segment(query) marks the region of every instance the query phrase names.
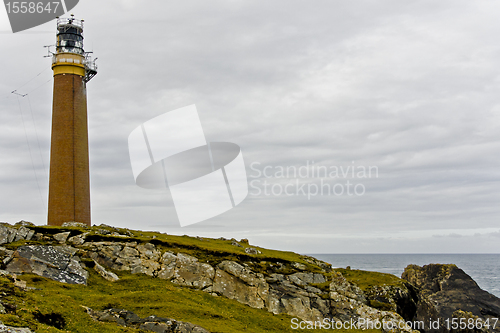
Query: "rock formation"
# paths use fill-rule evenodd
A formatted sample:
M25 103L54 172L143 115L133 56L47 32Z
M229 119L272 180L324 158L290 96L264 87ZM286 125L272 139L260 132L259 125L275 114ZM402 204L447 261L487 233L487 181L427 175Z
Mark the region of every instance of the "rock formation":
M79 262L79 257L75 255L77 249L67 246L33 245L28 246L21 246L3 261L6 266L5 270L11 273L31 273L46 277L63 283L80 284L85 284L89 273L83 268Z
M494 322L500 318L500 299L481 289L473 279L462 270L455 265L431 264L422 267L415 265L408 265L401 277L417 287L419 299L414 320L428 321L430 317L435 321L440 320L439 328L433 329L426 328L425 332L448 332L452 325L451 319L457 318L459 323L461 317L467 323L480 319L485 324L487 320L491 324L490 331L500 332L499 324L493 329ZM483 325L474 323L471 329L454 330L454 332L477 332L488 331Z

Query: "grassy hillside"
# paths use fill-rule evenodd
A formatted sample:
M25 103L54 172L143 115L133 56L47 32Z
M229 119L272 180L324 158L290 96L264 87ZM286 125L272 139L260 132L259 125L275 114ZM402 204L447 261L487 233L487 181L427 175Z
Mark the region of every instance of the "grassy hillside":
M115 323L105 323L94 321L85 311L84 306L97 310L103 310L109 308L120 308L132 311L143 318L152 315L171 318L199 325L212 332L298 332L291 328L291 315L275 315L265 310L255 309L224 297L214 297L205 292L175 285L168 281L141 274L132 274L122 271L115 272L121 279L116 282L109 282L89 268L88 286L64 284L35 275L23 275L17 277L27 282L28 290L23 290L13 285L13 279L8 276L0 276L0 288L1 302L6 305L7 314L0 314L0 319L5 325L29 327L39 333L48 332L83 332L87 333L124 332L141 332L138 330L119 326ZM231 241L220 239L204 239L185 236L174 236L158 233L128 230L131 237L126 239L114 236L106 236L96 233L97 227L92 227L92 234L86 239L101 240L152 242L157 246L176 253L180 251L194 255L204 261L214 264L223 260L245 261L250 258L243 249L249 246L246 242L240 242L244 247L232 246ZM251 256L255 268L265 269L274 262L286 263L280 269L287 270L295 261L304 265L313 272L321 269L305 257L294 253L258 248L261 254ZM36 227L37 231L46 234L52 234L64 231L70 231L75 235L87 230L75 228ZM44 240L13 243L7 246L12 249L22 244L46 243ZM326 330L297 330L301 332L321 332Z

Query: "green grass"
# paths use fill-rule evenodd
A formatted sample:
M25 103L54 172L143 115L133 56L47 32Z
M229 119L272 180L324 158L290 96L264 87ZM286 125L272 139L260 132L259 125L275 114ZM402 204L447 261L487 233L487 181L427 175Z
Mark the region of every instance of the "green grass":
M339 272L350 282L354 283L364 291L368 290L374 286L380 286L384 285L400 287L406 289L404 281L397 277L391 274L375 272L371 271L355 270L336 268L335 271Z

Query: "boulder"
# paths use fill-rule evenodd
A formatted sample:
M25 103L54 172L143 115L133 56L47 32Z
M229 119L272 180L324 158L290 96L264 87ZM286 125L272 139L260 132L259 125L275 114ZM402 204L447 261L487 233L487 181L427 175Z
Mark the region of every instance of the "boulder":
M53 238L59 242L59 243L64 244L68 238L71 232L67 231L69 232L64 232L55 234L54 233Z
M73 236L67 239L67 242L75 246L78 246L84 244L86 236L90 233L88 232L86 232L79 235Z
M252 247L247 247L249 248L245 248L245 252L248 254L250 254L254 255L261 254L261 251L258 250Z
M21 246L13 253L12 258L7 264L6 271L13 273L32 273L55 280L60 282L72 284L86 284L88 276L88 272L82 267L79 261L79 257L75 256L76 249L67 248L60 246L56 247L45 245L31 245L29 246Z
M231 245L239 247L243 247L242 245L238 243L235 239L232 239L231 241Z
M103 311L97 311L87 307L84 307L87 313L96 321L109 322L113 322L121 326L133 328L143 331L150 331L158 333L210 333L209 331L197 325L168 318L157 317L153 315L145 318L141 318L133 312L122 309L107 309Z
M64 222L62 225L62 227L73 227L84 228L88 228L88 225L84 223L78 222Z
M98 272L103 278L109 281L114 282L119 280L119 278L115 273L107 271L107 270L98 263L94 261L94 270Z
M35 224L31 222L22 220L20 221L16 223L15 222L15 226L33 227L35 226Z

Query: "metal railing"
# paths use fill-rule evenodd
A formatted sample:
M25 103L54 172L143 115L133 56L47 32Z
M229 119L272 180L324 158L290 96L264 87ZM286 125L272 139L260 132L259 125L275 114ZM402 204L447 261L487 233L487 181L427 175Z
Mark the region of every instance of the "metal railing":
M75 19L72 14L71 18L62 18L58 17L57 20L57 26L62 25L72 25L82 29L83 31L83 26L84 20Z
M85 61L84 59L84 64L86 68L86 70L97 72L97 68L96 59L92 59L90 56L86 56Z
M98 65L97 67L96 60L98 59L92 59L91 55L87 55L81 64L85 66L86 70L97 72L97 71ZM70 63L75 63L79 64L80 63L78 59L64 58L59 58L59 62ZM58 62L57 55L58 54L53 54L52 57L52 64L54 64Z

